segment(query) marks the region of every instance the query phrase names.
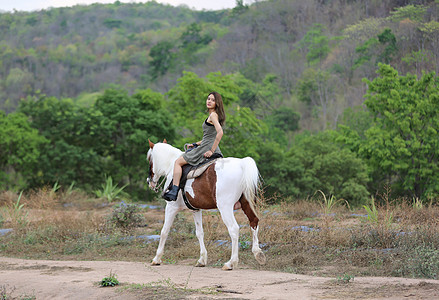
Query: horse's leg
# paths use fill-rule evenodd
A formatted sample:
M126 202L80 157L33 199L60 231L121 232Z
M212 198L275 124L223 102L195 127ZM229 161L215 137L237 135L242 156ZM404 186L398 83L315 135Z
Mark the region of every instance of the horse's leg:
M200 247L200 257L196 265L198 267L203 267L207 265L207 251L204 242L204 233L202 223L202 211L200 210L198 211L194 211L193 214L195 224L196 228L196 235L199 241Z
M266 258L259 246L258 233L259 228L258 225L259 220L254 211L252 210L250 205L244 195L242 195L240 199L242 209L248 218L249 220L252 233L252 251L258 263L262 265L266 263Z
M231 259L227 262L226 262L222 268L224 270L231 270L238 267L239 258L238 255L238 248L239 230L239 226L234 216L233 211L233 203L229 206L224 206L218 205L218 208L221 214L221 216L228 230L231 240L232 244L232 248Z
M180 209L176 203L177 202L173 202L171 203L167 203L165 210L165 217L164 224L162 228L160 238L159 245L157 249L156 255L153 259L151 265L160 265L161 263L161 258L163 254L164 250L164 248L168 235L168 234L173 223L174 219L176 215Z

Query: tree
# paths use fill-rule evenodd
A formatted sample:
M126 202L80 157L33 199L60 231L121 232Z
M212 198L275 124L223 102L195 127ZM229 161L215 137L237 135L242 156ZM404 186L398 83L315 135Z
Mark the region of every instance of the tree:
M172 140L175 134L174 132L175 128L169 113L164 107L164 96L149 89L139 91L130 96L126 90L118 89L108 89L96 101L94 108L99 111L101 115L100 124L102 126L100 134L98 138L102 147L100 153L102 156L110 158L108 165L109 175L118 181L123 181L129 184L128 189L131 193L144 193L144 185L147 169L146 159L147 149L147 143L148 139L155 141L162 141L164 138Z
M173 52L174 44L170 41L161 41L151 48L149 56L153 59L150 61L150 65L152 68L152 77L155 78L162 75L166 74L169 69L173 66L175 54Z
M332 131L324 131L315 135L309 135L305 134L297 136L294 145L288 154L288 156L297 158L301 163L305 171L302 180L301 197L312 196L318 190L322 190L327 195L334 195L338 198L342 198L348 201L352 205L357 205L363 203L367 198L369 193L366 188L367 182L369 181L366 164L348 149L341 146L337 141L337 134Z
M331 131L325 131L315 135L303 134L296 135L295 141L291 149L286 153L279 149L275 143L259 145L260 156L258 163L267 191L270 195L275 193L296 198L303 199L314 195L316 191L321 190L327 195L335 195L335 197L345 199L353 206L365 203L369 194L366 188L368 182L367 165L350 150L341 146L336 140L337 134Z
M237 106L227 110L227 115L226 124L224 127L224 134L220 146L225 156L242 157L250 156L258 160L258 148L263 142L261 138L263 135L267 133L267 127L265 123L258 119L250 109L245 107Z
M101 115L94 111L76 106L70 99L60 99L42 95L34 98L29 97L20 103L19 111L27 115L31 122L31 126L39 131L48 141L41 147L38 162L31 170L32 174L30 186L52 185L56 182L67 187L74 181L79 188L90 189L100 183L100 174L105 172L103 160L99 154L104 148L100 142L99 137L104 131L102 127Z
M384 47L383 51L379 58L379 61L387 64L390 63L392 56L396 54L398 50L395 36L392 32L391 29L387 28L382 33L377 36L378 38L379 43Z
M438 74L439 72L439 22L435 21L430 21L430 22L423 24L419 29L423 34L426 40L430 42L431 53L434 55L434 65L436 74Z
M381 179L393 187L396 193L403 196L410 195L414 197L425 197L430 194L437 194L439 190L439 141L437 137L439 129L439 80L434 72L422 75L419 79L414 75L409 74L405 76L399 75L397 71L388 65L380 64L378 72L379 76L372 81L364 80L368 85L365 104L374 116L374 124L365 132L366 138L361 142L359 152L362 157L366 158L373 169L379 170L383 177L374 180Z
M38 162L40 155L40 150L43 145L48 142L45 138L40 135L37 130L31 127L27 117L21 113L12 113L6 116L4 112L0 110L0 189L5 190L16 190L26 188L34 166ZM20 177L23 177L23 182L19 182Z
M324 25L320 24L314 24L311 29L307 32L300 42L301 46L307 50L306 58L308 63L311 64L315 62L322 62L330 52L329 43L329 38L322 34L324 29L326 29Z
M245 5L243 0L236 0L236 5L232 10L232 16L238 16L244 13L249 9L248 5Z
M375 37L370 38L365 42L357 47L356 50L358 57L355 61L354 68L357 68L361 66L365 66L371 72L375 70L377 63L390 63L393 57L398 51L396 37L388 27Z
M397 8L393 11L390 12L391 16L390 15L389 19L395 22L399 22L405 19L409 19L416 22L420 22L422 21L427 10L427 7L420 5L415 5L409 4L411 5L402 6Z
M200 123L204 120L206 108L205 103L207 96L210 92L215 91L221 94L225 108L238 101L238 96L241 92L241 88L236 83L238 75L223 75L219 72L210 73L204 78L200 78L196 73L184 71L183 76L178 79L176 85L168 91L169 103L169 110L173 113L174 121L180 129L180 133L184 132L183 137L192 136L195 132L198 137L200 134Z
M337 85L337 77L326 71L320 70L321 69L316 70L309 68L302 73L302 78L298 82L298 99L303 102L307 103L312 109L317 108L321 109L321 118L323 129L326 129L328 110L332 103L334 103L336 99L336 94L335 89Z
M212 37L208 34L201 35L202 29L201 25L196 23L191 23L187 28L182 34L180 38L181 44L182 53L186 63L190 64L194 64L196 62L195 57L195 53L200 49L212 41Z

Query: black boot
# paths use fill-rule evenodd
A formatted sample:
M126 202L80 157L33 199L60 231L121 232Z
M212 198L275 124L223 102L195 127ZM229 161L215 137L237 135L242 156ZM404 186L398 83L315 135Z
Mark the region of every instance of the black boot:
M163 196L166 201L176 201L179 189L179 186L173 185L172 188L165 193L164 196Z

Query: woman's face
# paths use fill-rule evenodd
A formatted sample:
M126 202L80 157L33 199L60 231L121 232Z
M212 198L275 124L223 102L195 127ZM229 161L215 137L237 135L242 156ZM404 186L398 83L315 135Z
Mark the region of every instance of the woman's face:
M216 105L215 100L215 98L213 94L209 94L206 101L206 105L208 109L215 109Z

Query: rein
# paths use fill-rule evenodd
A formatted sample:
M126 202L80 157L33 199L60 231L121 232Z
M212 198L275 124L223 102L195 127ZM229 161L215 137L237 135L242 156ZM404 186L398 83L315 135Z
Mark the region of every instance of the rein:
M166 177L163 177L162 181L153 188L153 191L157 193L159 192L159 189L161 185L163 185L166 180Z

